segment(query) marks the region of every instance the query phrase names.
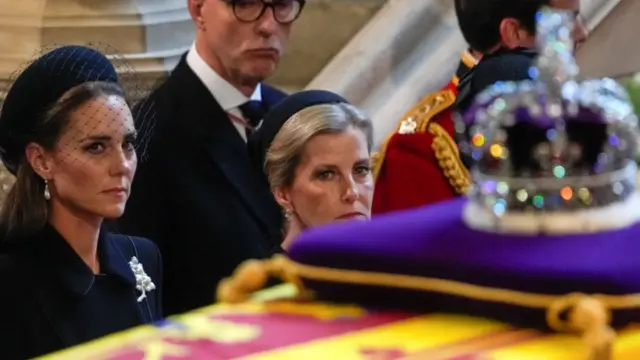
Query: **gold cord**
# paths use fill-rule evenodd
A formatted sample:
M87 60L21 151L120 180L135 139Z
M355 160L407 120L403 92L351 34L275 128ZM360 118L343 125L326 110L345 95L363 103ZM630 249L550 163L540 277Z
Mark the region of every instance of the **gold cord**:
M300 264L294 262L282 255L266 260L248 260L239 267L230 278L223 280L218 287L217 295L218 301L234 303L246 301L252 293L264 287L269 276L275 276L295 285L303 298L309 298L311 292L303 287L303 279L330 282L389 287L440 293L455 296L478 300L546 310L546 322L554 331L582 334L587 350L585 357L589 360L610 360L612 355L612 345L616 334L610 326L610 310L630 309L640 307L640 294L616 295L572 293L564 295L539 294L481 286L448 280L406 275L335 269ZM569 317L562 317L566 313Z

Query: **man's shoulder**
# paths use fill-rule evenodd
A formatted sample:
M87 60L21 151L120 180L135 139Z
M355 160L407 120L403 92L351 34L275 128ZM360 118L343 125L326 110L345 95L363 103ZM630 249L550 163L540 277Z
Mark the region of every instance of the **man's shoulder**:
M528 50L514 51L503 52L483 58L471 71L460 80L458 87L459 92L455 107L456 111L463 112L470 107L476 95L480 93L488 87L498 82L514 82L527 80L531 79L530 69L533 64L536 53Z
M510 52L503 53L497 56L490 57L479 62L473 73L473 77L474 87L480 91L498 81L521 81L531 79L530 70L535 58L535 53L528 51Z
M381 170L386 157L386 154L392 147L397 146L403 147L407 145L410 149L415 145L420 145L419 152L423 151L424 147L430 148L429 139L433 138L435 135L430 132L430 126L433 122L438 123L442 121L443 117L449 119L450 115L447 111L455 102L456 93L448 84L442 90L430 93L425 96L410 110L404 115L396 126L396 130L386 137L381 144L380 150L372 155L372 161L374 177L376 179ZM414 141L418 136L420 140Z

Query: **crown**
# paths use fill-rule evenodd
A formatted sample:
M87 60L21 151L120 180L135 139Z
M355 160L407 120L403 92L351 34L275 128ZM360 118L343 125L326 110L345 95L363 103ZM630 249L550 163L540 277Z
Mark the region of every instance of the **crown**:
M499 82L479 94L470 108L456 119L456 128L462 140L459 145L461 153L470 159L474 185L468 194L471 203L490 212L498 218L510 213L542 213L549 214L605 207L625 201L636 193L636 150L639 133L638 121L627 93L615 80L604 78L577 82L578 68L573 53L574 45L571 35L575 20L574 13L546 8L537 13L537 45L538 55L528 74L533 80L517 82Z

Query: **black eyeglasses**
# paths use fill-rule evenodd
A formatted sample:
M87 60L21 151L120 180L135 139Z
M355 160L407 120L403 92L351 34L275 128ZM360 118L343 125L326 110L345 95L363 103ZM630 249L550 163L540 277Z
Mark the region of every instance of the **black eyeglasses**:
M269 7L271 9L275 20L279 23L284 25L289 24L296 20L299 16L305 4L306 0L275 0L271 2L266 2L263 0L223 0L233 7L232 8L235 16L239 21L246 22L253 22L261 18Z

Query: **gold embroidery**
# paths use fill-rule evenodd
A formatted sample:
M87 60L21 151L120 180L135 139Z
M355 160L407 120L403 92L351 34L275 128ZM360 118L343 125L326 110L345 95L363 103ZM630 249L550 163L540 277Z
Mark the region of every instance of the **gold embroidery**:
M463 194L470 188L472 183L470 174L460 159L458 149L456 143L442 126L436 123L430 123L428 130L434 137L432 144L432 148L439 165L445 176L456 193Z
M219 343L247 343L260 337L262 333L261 328L254 325L244 324L240 324L224 320L212 319L203 314L193 314L180 319L175 331L170 331L170 338L190 340L199 340L204 339L213 341Z
M382 143L379 151L371 155L373 178L377 180L383 165L386 154L389 141L396 133L403 134L408 133L400 131L408 129L407 125L410 121L414 130L410 133L417 132L425 132L427 128L427 124L432 120L434 116L445 110L455 102L455 94L450 90L444 90L429 94L421 99L419 103L403 116L402 120L397 125L395 131L387 136Z
M367 313L361 308L353 306L348 306L330 305L332 306L314 303L302 303L282 302L278 303L269 303L263 304L268 313L274 313L309 316L320 320L327 321L348 317L349 318L355 318L364 316Z
M163 341L162 339L158 339L143 343L138 347L144 352L144 356L143 360L160 360L164 359L168 357L185 357L190 354L189 347L187 346L178 345Z

